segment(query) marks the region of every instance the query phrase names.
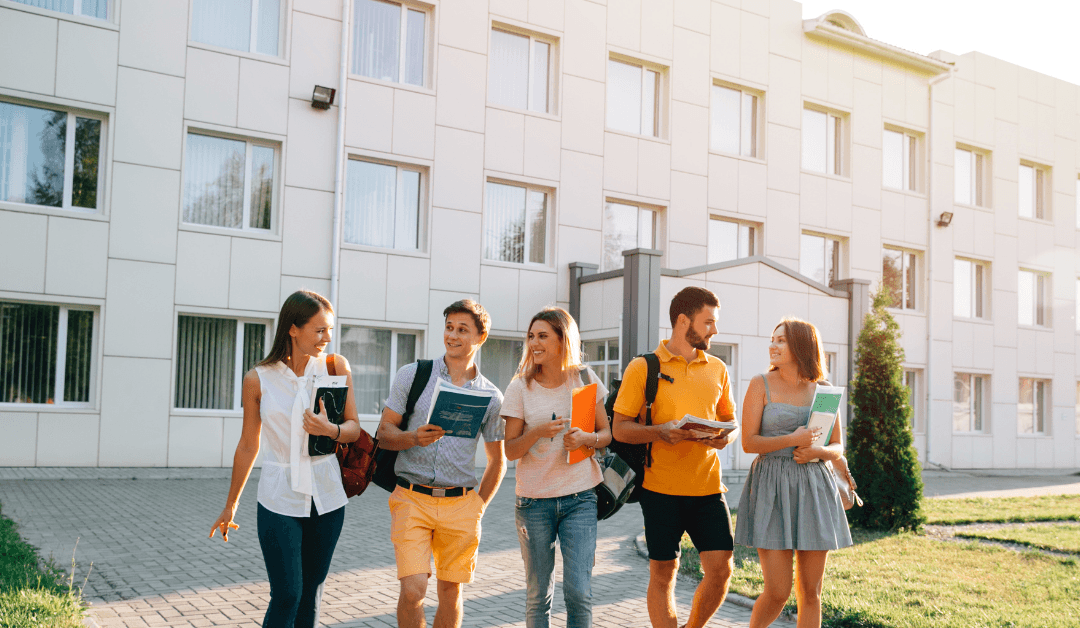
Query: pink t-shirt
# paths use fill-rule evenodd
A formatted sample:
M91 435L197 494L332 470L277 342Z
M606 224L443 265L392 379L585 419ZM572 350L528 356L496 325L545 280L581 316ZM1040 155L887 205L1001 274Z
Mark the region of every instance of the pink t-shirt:
M563 446L563 437L569 426L552 439L541 437L518 462L515 471L517 496L532 498L547 498L563 496L591 489L603 481L602 472L595 458L589 458L573 465L568 464L566 451ZM565 418L570 418L572 403L571 396L573 388L583 385L579 374L572 374L562 386L553 389L545 388L534 380L528 387L522 378L515 378L506 389L501 411L503 417L523 419L528 429L542 423L550 422L552 414ZM608 390L592 370L588 369L589 383L597 383L597 402L604 400Z

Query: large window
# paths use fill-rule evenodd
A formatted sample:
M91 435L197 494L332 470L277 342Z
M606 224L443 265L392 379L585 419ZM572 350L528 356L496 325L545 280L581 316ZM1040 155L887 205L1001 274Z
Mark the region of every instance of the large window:
M1021 164L1019 168L1018 203L1018 213L1020 217L1040 219L1049 219L1049 210L1050 180L1049 171L1040 166Z
M611 129L641 135L659 137L660 131L661 73L656 69L633 63L609 59L607 83L607 127Z
M755 245L756 227L748 224L717 218L710 218L708 225L707 263L711 264L749 257L755 255Z
M483 375L501 391L505 391L517 371L522 355L524 344L521 340L494 338L490 338L481 346L479 365Z
M547 260L548 208L549 193L530 187L488 181L486 195L484 238L484 255L486 259L514 263L545 264Z
M86 211L96 211L100 204L102 143L104 118L60 110L0 102L0 201Z
M494 104L547 113L550 111L553 43L533 36L514 33L498 29L492 29L489 77L489 100Z
M600 379L610 389L612 382L617 379L621 379L621 367L619 345L619 339L612 339L589 341L583 342L584 358Z
M605 203L603 222L603 239L604 245L602 265L602 271L614 270L624 267L623 251L638 248L657 249L657 212L649 208L617 202L609 201Z
M77 15L105 20L108 16L108 0L11 0L15 2L30 6L73 15Z
M984 264L974 261L956 258L954 262L954 316L965 318L976 318L981 319L990 318L987 305L989 292L989 268Z
M421 86L425 85L426 46L428 17L426 12L406 5L378 0L355 0L351 69L354 74L387 81Z
M183 220L187 223L237 229L266 231L272 229L275 203L274 192L276 176L277 151L275 147L266 143L205 135L192 132L187 135L183 213Z
M758 111L758 96L751 92L713 84L712 89L712 100L710 146L713 151L752 157L758 157L757 145Z
M883 133L883 185L888 188L911 191L915 191L918 165L917 150L917 139L915 135L904 132L885 129Z
M953 432L983 432L985 412L989 405L989 378L984 375L978 375L963 373L954 373L953 415Z
M987 158L983 153L959 147L955 151L954 186L954 198L956 203L986 207L986 183L989 179L987 171Z
M179 315L177 337L175 407L181 409L239 410L241 406L241 387L243 375L266 356L267 327L265 323L225 318Z
M888 296L888 307L900 309L913 310L917 307L916 297L918 284L916 272L916 265L917 257L915 253L897 249L885 248L883 252L882 281L886 288Z
M92 365L95 321L95 310L73 306L0 301L0 403L37 404L89 405L92 386L93 369Z
M344 240L348 243L396 249L415 250L421 248L420 237L422 220L422 173L414 167L390 165L349 159L347 167L346 205L344 219Z
M831 286L833 282L840 278L840 266L841 244L837 239L804 232L801 236L800 259L800 273L826 286Z
M1026 326L1050 326L1049 313L1050 302L1049 289L1049 276L1034 271L1020 270L1018 274L1018 292L1017 296L1018 316L1018 324Z
M1027 378L1019 378L1019 398L1017 414L1018 422L1018 430L1020 434L1045 434L1047 421L1051 405L1050 388L1050 380Z
M379 415L389 394L391 382L398 369L417 360L419 333L410 331L397 331L346 325L342 327L340 339L340 352L350 363L358 413L362 415Z
M803 109L802 145L802 167L809 171L838 175L844 175L843 158L843 118L835 114L811 109Z
M192 11L191 40L239 51L279 56L281 13L281 0L193 0Z

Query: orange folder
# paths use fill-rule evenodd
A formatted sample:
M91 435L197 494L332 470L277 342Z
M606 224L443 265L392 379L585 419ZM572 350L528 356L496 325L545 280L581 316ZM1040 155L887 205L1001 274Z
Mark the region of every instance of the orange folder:
M572 397L571 427L576 427L587 433L593 433L595 429L595 415L597 384L593 383L573 390ZM568 464L574 464L593 456L594 452L592 447L584 446L575 450L568 452Z

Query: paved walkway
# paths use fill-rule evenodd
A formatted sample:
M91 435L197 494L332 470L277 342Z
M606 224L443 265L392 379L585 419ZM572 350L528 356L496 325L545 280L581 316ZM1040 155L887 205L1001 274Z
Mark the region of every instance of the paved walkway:
M4 514L18 522L24 538L63 565L68 565L78 539L76 581L82 580L91 561L94 565L84 588L95 622L106 628L136 628L171 626L260 625L269 595L255 528L256 484L253 476L242 498L237 517L240 529L232 532L229 544L207 539L209 527L221 509L228 486L228 470L25 470L0 469L0 498ZM333 561L324 596L323 619L325 626L385 628L396 625L395 612L398 588L390 539L386 493L374 486L347 506L345 527ZM524 572L513 520L513 479L507 479L485 516L476 581L465 587L465 627L524 626ZM648 575L648 562L639 557L631 543L643 527L639 508L632 506L600 525L594 577L594 624L599 628L650 626L644 596ZM727 602L710 623L713 628L747 626L749 610ZM694 585L680 580L677 589L680 619L686 620ZM565 609L557 583L552 624L565 627ZM437 603L431 583L427 607L429 626Z

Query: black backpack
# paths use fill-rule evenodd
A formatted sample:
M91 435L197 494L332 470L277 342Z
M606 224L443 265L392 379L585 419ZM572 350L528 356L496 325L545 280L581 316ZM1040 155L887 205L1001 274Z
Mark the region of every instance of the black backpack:
M390 492L395 490L397 478L394 468L399 451L386 450L377 446L378 442L376 439L376 448L374 456L375 468L371 481L381 488ZM418 360L416 372L409 393L401 427L406 428L419 398L429 381L433 364L433 360Z
M622 443L613 437L609 447L635 472L634 488L626 502L632 503L638 501L644 476L644 468L652 465L652 443L638 444ZM659 380L664 379L673 383L674 379L661 373L659 357L655 353L651 352L637 356L645 359L647 366L645 393L645 425L652 425L652 406L656 398ZM622 381L620 378L612 381L609 393L605 401L605 406L610 424L614 424L614 407Z

